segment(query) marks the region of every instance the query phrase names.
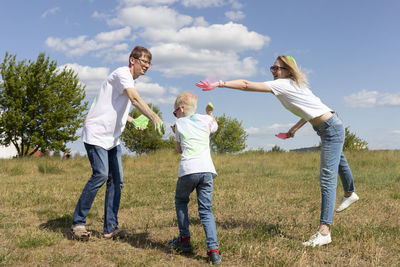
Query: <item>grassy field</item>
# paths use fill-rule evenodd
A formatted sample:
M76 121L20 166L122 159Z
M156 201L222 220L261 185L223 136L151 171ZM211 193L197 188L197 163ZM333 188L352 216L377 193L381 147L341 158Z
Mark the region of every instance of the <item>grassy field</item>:
M214 182L213 208L216 219L218 236L224 266L400 266L400 151L367 151L349 153L347 156L355 178L356 189L361 200L345 211L335 215L332 230L332 243L322 248L304 248L301 243L313 235L319 225L320 203L320 193L318 181L319 153L270 153L252 152L236 155L224 155L212 156L219 175ZM87 242L69 240L67 233L71 223L73 210L84 185L91 174L90 164L86 158L74 158L63 161L51 158L0 160L0 265L5 266L203 266L207 264L205 238L197 212L196 196L192 194L190 212L193 254L180 254L169 252L166 242L178 234L174 203L174 196L179 156L172 152L165 151L145 156L123 158L124 174L124 185L119 216L120 227L131 235L126 240L107 240L102 237L103 211L105 187L101 188L89 213L87 226L94 236ZM339 181L337 199L342 197L341 185Z

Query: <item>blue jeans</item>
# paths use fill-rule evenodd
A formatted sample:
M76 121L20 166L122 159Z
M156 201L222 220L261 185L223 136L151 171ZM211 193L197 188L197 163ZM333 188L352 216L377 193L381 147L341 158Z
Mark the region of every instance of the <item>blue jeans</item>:
M205 231L207 247L208 250L218 248L215 220L212 210L212 202L213 182L214 174L207 172L202 173L196 173L183 176L178 178L176 187L175 202L179 231L181 236L190 236L188 210L189 196L194 189L196 189L198 205L198 210L201 222Z
M335 112L333 116L324 122L318 125L313 127L314 129L321 138L321 153L320 158L321 162L319 179L321 190L321 212L320 223L331 225L333 217L336 199L337 178L338 172L345 192L354 192L355 190L352 173L343 152L343 147L345 136L345 130L342 122Z
M91 207L95 197L100 187L107 181L105 198L104 221L104 232L105 234L113 232L117 228L118 222L117 216L119 208L123 183L123 177L121 157L121 149L119 145L109 150L105 150L104 148L94 145L84 143L92 169L92 175L86 184L76 206L73 217L73 225L86 225L86 217Z

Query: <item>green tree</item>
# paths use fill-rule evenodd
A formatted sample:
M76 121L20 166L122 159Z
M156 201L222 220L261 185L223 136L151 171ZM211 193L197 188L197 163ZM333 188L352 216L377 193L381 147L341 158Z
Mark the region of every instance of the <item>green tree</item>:
M77 139L76 132L82 125L87 104L82 102L85 96L84 87L80 84L76 74L71 70L66 68L62 69L57 68L57 63L46 57L44 53L40 53L36 61L24 60L16 63L16 55L10 55L6 53L4 60L0 66L1 79L0 84L0 144L7 146L12 144L16 147L19 157L33 154L38 150L43 151L56 150L67 151L66 143Z
M171 140L163 140L162 136L158 136L151 122L149 121L148 127L144 130L136 130L131 123L127 123L126 127L122 135L121 134L121 139L127 149L138 154L141 154L157 150L162 148L171 147ZM161 113L158 107L149 103L150 108L162 119ZM134 118L137 118L141 113L137 109L133 109L129 115Z
M273 147L272 146L271 152L284 152L284 150L280 147L276 145Z
M350 126L346 127L345 128L345 138L343 146L343 150L345 151L360 150L368 150L368 143L364 140L360 139L362 138L357 137L355 133L350 132L349 127ZM321 147L322 143L320 142L318 146L319 150Z
M218 129L215 133L211 134L210 141L211 145L211 149L215 152L220 153L230 153L237 152L241 151L246 148L246 140L248 135L242 126L242 122L240 122L236 119L232 119L224 114L220 117L215 117L218 124Z
M343 147L343 150L351 151L352 150L368 150L368 143L364 140L360 139L362 138L357 137L355 133L350 132L349 127L346 127L345 130L345 139Z

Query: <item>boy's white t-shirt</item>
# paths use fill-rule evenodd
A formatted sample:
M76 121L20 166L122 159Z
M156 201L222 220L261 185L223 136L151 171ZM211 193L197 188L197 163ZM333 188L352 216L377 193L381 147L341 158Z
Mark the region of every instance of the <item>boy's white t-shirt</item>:
M286 78L284 79L278 79L271 81L264 82L271 88L274 95L278 98L285 108L286 108L294 114L308 121L312 119L320 116L330 111L332 112L333 110L326 106L319 98L315 96L309 88L305 87L301 89L292 79Z
M178 172L178 178L189 174L204 172L209 172L217 174L210 153L210 143L209 138L210 134L218 130L218 123L209 115L194 114L189 116L177 119L175 126L175 140L181 144L182 151L181 160Z
M131 106L131 102L128 96L125 92L125 89L135 87L135 82L130 72L129 67L120 67L111 73L102 84L100 91L93 104L86 118L82 132L82 141L86 143L99 146L107 150L111 149L120 143L119 138L125 127L127 119Z

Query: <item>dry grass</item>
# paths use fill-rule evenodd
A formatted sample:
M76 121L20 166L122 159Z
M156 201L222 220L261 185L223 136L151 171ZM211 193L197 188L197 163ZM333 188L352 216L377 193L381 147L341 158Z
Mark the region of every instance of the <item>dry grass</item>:
M319 153L265 153L255 152L236 155L222 155L213 157L219 175L215 182L213 205L220 247L223 253L223 265L229 266L400 266L400 151L368 151L347 154L352 168L360 201L346 211L335 215L332 231L333 243L321 248L305 248L300 244L316 231L319 221L320 195L318 181ZM167 247L167 241L178 234L174 205L174 194L179 156L171 152L166 151L134 158L124 156L124 187L119 216L120 226L132 235L126 240L106 240L101 237L105 187L101 189L88 216L88 228L95 234L88 243L69 240L67 236L76 202L90 174L90 166L87 158L75 158L65 161L49 158L14 160L0 160L0 265L9 266L203 266L206 262L204 233L197 214L196 198L193 193L190 209L193 254L183 255L171 253ZM337 199L342 196L341 187L339 182Z

